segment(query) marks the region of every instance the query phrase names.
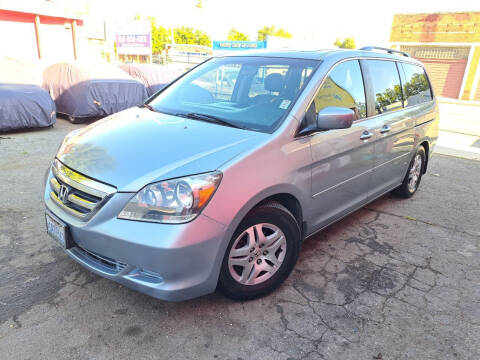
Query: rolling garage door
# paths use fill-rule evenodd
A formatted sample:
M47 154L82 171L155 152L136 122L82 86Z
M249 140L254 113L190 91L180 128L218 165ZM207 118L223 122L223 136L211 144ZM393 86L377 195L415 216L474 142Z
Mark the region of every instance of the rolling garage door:
M37 41L36 38L34 22L33 18L25 20L22 18L20 22L15 18L7 18L7 21L2 21L2 14L0 11L0 57L4 56L23 59L38 59Z
M427 70L435 92L437 96L441 96L455 99L459 98L459 94L464 76L470 49L469 47L450 47L428 46L401 46L401 50L407 52L413 57L423 62Z
M60 25L52 21L45 17L40 17L40 32L42 55L43 58L58 61L67 61L74 60L74 55L73 40L71 26L69 22Z

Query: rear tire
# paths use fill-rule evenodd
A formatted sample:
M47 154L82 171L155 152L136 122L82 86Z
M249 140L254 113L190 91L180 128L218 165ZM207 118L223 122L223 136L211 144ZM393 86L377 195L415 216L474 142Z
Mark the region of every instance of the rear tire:
M417 150L410 163L408 168L407 173L402 183L399 187L392 191L393 194L399 197L405 198L409 198L414 195L418 188L420 184L421 179L424 172L426 161L426 155L424 147L420 146Z
M290 274L298 258L301 245L301 232L297 221L287 208L276 202L270 202L253 209L244 219L235 232L227 248L220 273L218 287L225 296L235 300L249 300L264 296L276 289Z
M85 122L85 119L76 117L69 115L68 116L68 120L73 124L80 124Z

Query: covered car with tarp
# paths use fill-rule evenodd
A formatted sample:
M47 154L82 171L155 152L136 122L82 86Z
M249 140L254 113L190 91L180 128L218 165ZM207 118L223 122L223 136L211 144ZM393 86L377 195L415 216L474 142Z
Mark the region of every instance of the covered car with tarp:
M162 89L175 79L182 75L184 71L177 67L170 65L139 64L123 64L118 66L131 76L144 84L147 90L149 96L151 96Z
M70 121L77 123L90 118L100 118L140 104L148 97L145 86L117 67L112 65L98 63L67 62L50 65L43 72L43 86L50 94L54 100L57 108L57 113L66 115Z
M22 129L37 128L47 127L53 125L56 121L55 105L49 94L41 86L42 82L40 67L35 64L11 58L2 58L0 61L0 132Z

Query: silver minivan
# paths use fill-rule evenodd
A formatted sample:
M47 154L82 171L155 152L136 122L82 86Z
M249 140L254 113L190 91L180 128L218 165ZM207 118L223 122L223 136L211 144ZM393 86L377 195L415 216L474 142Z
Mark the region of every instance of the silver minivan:
M281 284L292 270L297 260L303 240L390 191L402 197L411 197L417 190L438 136L438 108L429 79L422 64L403 53L383 48L367 48L362 50L289 51L239 52L232 56L214 57L191 70L138 107L120 112L67 135L48 171L45 193L47 231L73 259L95 273L157 298L168 300L183 300L214 292L218 287L226 296L236 299L252 299L269 293Z

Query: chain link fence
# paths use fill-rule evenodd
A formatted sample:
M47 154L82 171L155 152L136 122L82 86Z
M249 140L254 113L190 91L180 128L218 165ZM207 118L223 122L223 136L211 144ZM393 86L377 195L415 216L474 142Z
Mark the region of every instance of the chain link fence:
M190 68L206 60L212 56L204 54L180 53L175 53L177 54L161 55L157 54L152 56L152 62L156 64L160 64L164 65L169 64L176 64L184 66L187 68Z

